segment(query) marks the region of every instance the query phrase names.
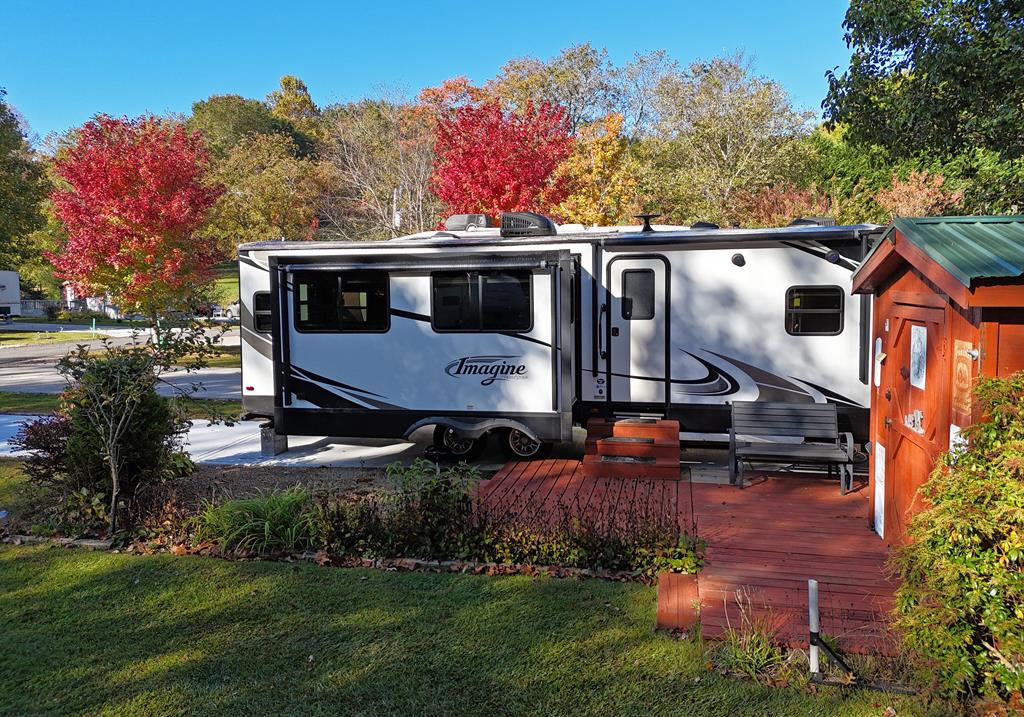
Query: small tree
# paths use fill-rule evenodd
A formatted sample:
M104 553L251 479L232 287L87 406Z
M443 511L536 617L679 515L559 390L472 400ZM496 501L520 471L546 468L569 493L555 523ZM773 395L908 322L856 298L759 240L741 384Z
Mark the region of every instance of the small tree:
M124 494L132 498L144 485L159 479L167 470L166 462L185 426L166 399L156 395L160 357L156 352L133 346L114 346L107 343L103 352L91 352L82 345L58 362L58 369L70 384L64 396L70 431L64 450L64 466L74 482L97 481L100 467L107 473L109 490L109 526L111 535L118 530L119 503Z
M134 120L100 117L77 130L75 145L59 153L53 166L61 184L51 195L55 212L68 235L61 249L48 255L61 277L73 282L86 294L108 294L122 310L138 312L150 317L155 325L161 314L185 306L212 277L211 267L220 255L215 241L196 234L223 189L206 181L208 162L201 135L151 116Z

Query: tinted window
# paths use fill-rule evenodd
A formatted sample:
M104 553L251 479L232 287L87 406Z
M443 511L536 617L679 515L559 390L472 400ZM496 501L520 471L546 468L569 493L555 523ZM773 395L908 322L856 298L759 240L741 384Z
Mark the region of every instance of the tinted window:
M837 335L843 331L843 313L845 293L838 287L791 287L786 293L786 331L793 335Z
M527 271L492 271L488 272L446 272L433 274L433 327L440 331L528 331L532 326L531 303L531 273Z
M622 290L621 313L623 319L632 320L648 320L654 318L655 313L654 298L655 291L654 289L655 279L653 270L646 269L644 270L625 270L622 275Z
M294 275L295 309L295 322L297 330L309 332L323 331L332 332L380 332L389 330L389 317L388 274L383 272L367 271L346 272L299 272Z
M259 332L268 333L272 331L272 318L270 292L258 292L253 295L253 313L254 329Z

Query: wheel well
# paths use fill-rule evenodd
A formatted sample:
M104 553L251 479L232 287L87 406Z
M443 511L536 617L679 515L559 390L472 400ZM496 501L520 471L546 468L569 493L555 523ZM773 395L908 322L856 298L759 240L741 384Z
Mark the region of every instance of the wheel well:
M450 428L463 437L475 439L495 430L506 428L519 430L534 440L541 441L537 433L521 422L512 419L502 418L469 419L441 416L423 418L412 425L405 431L403 438L407 438L418 429L428 425L438 425Z

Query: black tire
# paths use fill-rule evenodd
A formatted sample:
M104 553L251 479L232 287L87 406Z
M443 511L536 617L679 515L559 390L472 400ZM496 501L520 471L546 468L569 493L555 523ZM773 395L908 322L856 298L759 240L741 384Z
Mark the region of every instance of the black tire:
M524 433L516 429L503 429L499 434L499 441L502 452L508 459L518 461L538 460L546 457L552 449L552 444L540 441L533 441Z
M434 428L433 440L434 446L455 460L460 461L472 461L479 457L486 445L486 434L476 439L458 439L453 429L446 426L438 425Z

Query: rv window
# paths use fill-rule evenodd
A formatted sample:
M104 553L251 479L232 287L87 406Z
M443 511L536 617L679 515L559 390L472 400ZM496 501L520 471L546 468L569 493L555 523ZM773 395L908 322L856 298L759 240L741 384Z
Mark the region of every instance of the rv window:
M295 274L294 282L295 300L295 323L297 330L305 332L387 332L390 319L387 273L374 271L351 271L347 272L300 272Z
M628 320L646 320L653 319L655 315L654 287L655 281L653 270L644 269L642 270L627 270L622 272L622 288L621 311L622 318Z
M843 332L844 304L844 291L840 287L830 286L799 286L788 289L786 296L786 331L792 335L837 335Z
M272 320L270 292L256 292L253 296L252 307L253 305L253 321L255 331L259 332L268 333L272 331Z
M461 272L441 272L432 275L433 289L433 308L432 325L435 330L471 332L478 331L529 331L532 325L531 302L531 272L512 271Z

